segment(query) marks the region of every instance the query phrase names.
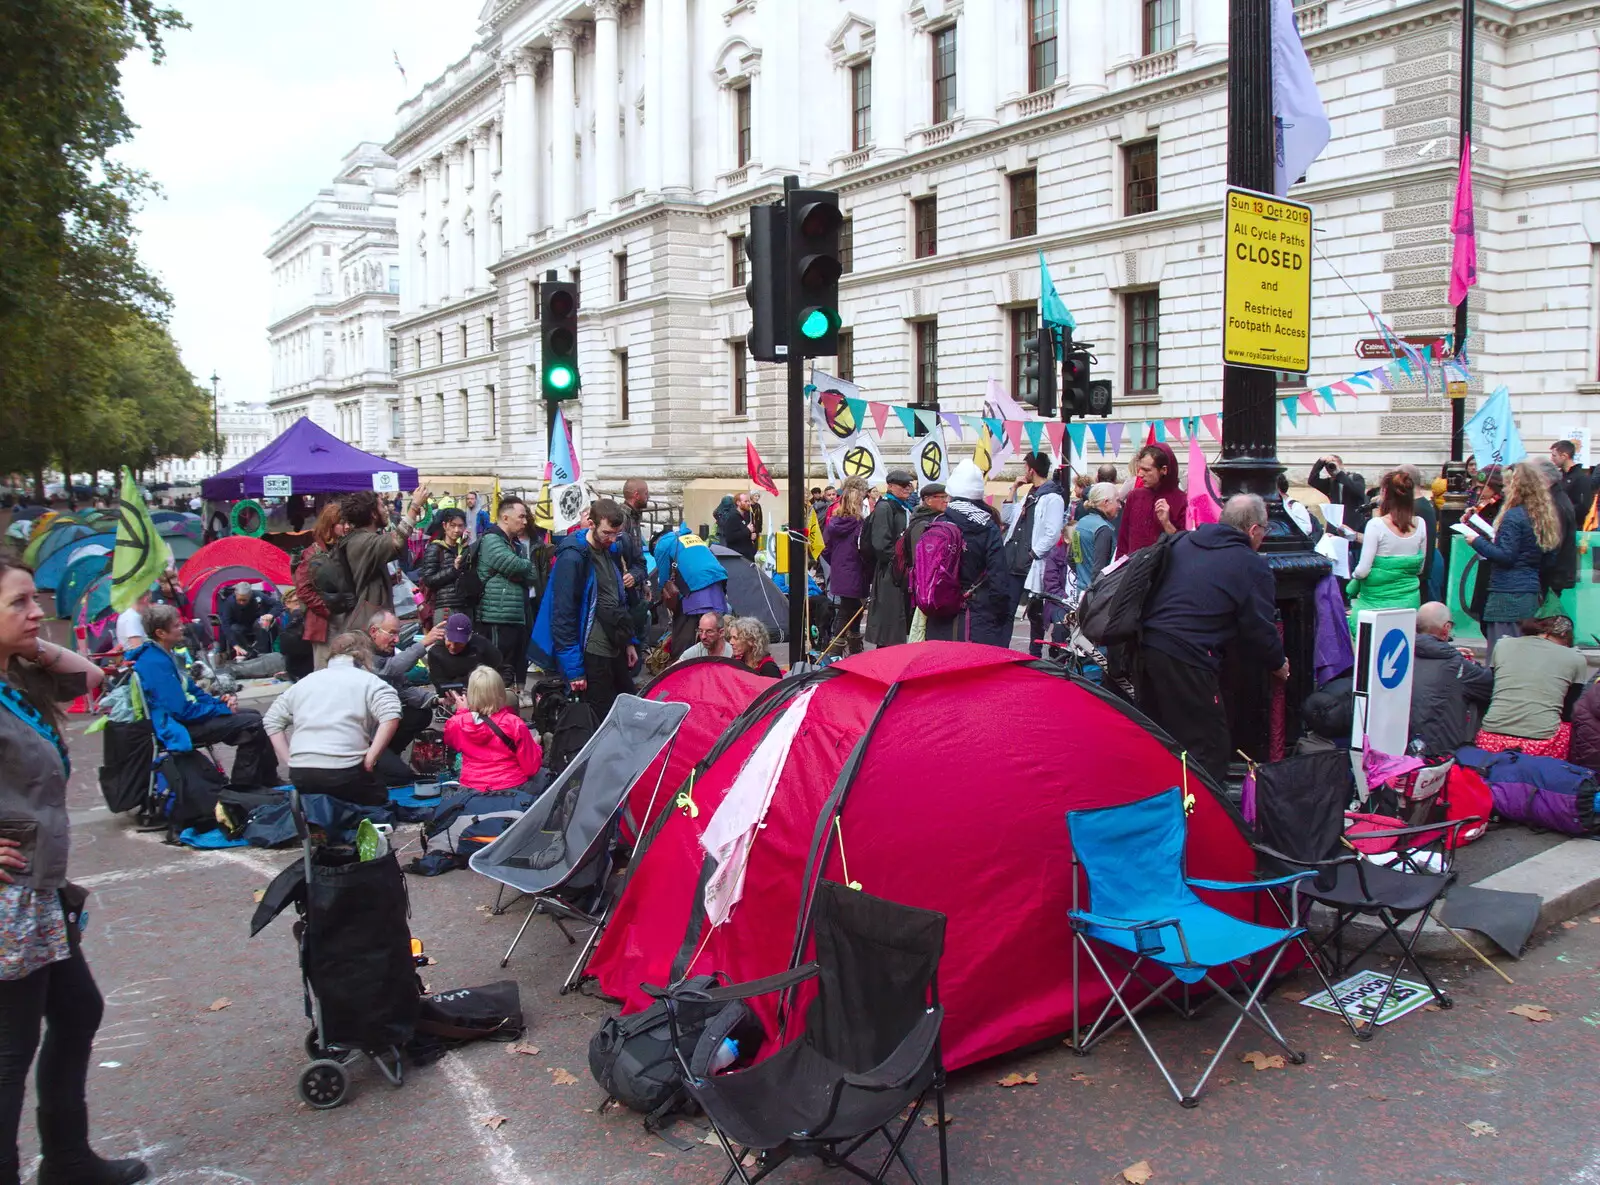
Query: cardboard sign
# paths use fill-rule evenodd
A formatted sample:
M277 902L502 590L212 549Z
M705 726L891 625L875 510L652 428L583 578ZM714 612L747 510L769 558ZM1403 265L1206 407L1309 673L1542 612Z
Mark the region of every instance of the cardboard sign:
M263 475L263 496L287 498L293 496L293 480L291 475Z
M372 476L372 487L375 492L386 494L399 493L399 474L394 471L375 472Z

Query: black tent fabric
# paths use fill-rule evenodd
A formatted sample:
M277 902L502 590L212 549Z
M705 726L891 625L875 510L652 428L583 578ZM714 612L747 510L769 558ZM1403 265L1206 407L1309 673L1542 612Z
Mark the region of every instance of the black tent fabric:
M788 603L786 596L757 564L734 551L719 544L711 544L711 550L727 572L727 597L732 610L736 615L754 617L764 624L773 642L787 641Z

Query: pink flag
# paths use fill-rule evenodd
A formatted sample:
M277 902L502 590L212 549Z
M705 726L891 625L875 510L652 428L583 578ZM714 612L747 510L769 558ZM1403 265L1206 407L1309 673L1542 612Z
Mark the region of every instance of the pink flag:
M1344 394L1349 394L1353 395L1355 393L1348 381L1342 380L1330 385L1332 391Z
M1219 418L1216 413L1210 413L1200 416L1201 420L1213 441L1220 441L1220 435Z
M1007 419L1004 423L1004 430L1013 450L1021 451L1022 443L1023 424L1021 420Z
M1182 438L1180 423L1180 419L1164 419L1164 427L1168 437L1171 441L1176 441Z
M875 401L869 403L869 410L874 423L875 430L879 437L883 435L886 419L889 409L887 404Z
M1299 393L1299 401L1303 409L1311 414L1318 415L1322 414L1320 408L1317 404L1313 393L1309 391Z
M1045 430L1055 455L1059 457L1062 453L1063 436L1066 425L1058 420L1045 421Z
M1185 513L1184 529L1192 529L1201 524L1217 522L1220 517L1220 506L1211 490L1208 468L1201 445L1196 436L1191 435L1189 441L1186 483L1187 507Z
M1477 258L1471 172L1471 149L1470 138L1464 138L1450 230L1454 237L1448 298L1449 304L1456 305L1465 300L1468 288L1477 284Z

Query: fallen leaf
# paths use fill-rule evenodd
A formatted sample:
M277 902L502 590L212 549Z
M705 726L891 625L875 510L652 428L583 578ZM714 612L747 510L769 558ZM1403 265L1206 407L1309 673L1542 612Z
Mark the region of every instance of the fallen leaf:
M1565 920L1561 922L1561 927L1564 929L1574 929L1578 927L1579 923L1574 920Z
M1475 1120L1464 1124L1471 1131L1475 1138L1485 1136L1497 1136L1497 1129L1483 1120Z
M1428 1012L1439 1012L1443 1010L1436 1004L1425 1004L1422 1010Z
M421 965L424 966L434 966L438 965L438 960L431 956L424 956Z
M1587 920L1591 924L1600 924L1600 916L1592 916Z
M517 1042L512 1044L508 1048L508 1052L513 1054L532 1055L536 1055L541 1052L539 1048L522 1042Z
M1217 1051L1213 1048L1204 1048L1200 1051L1202 1056L1214 1054Z
M1324 1053L1320 1055L1322 1060L1335 1060L1335 1055Z
M1269 1069L1283 1069L1287 1064L1285 1058L1281 1055L1266 1055L1260 1051L1250 1051L1241 1056L1240 1061L1253 1065L1257 1072Z
M936 1113L926 1113L920 1118L923 1125L929 1127L934 1127L939 1126L939 1120ZM956 1116L950 1112L945 1112L944 1125L947 1126L952 1122Z
M1308 994L1305 991L1296 989L1290 989L1279 993L1280 998L1286 1001L1293 1002L1298 1002L1304 1000Z
M226 997L221 997L208 1006L208 1010L214 1012L220 1011L231 1006L232 1000Z
M1142 1160L1123 1169L1120 1176L1129 1185L1145 1185L1153 1178L1153 1170L1147 1161Z
M700 1142L707 1145L720 1147L721 1143L714 1132L708 1132Z
M1024 1084L1034 1085L1038 1083L1037 1073L1031 1073L1023 1077L1020 1073L1012 1072L996 1082L998 1085L1005 1088L1012 1088Z
M493 1115L481 1121L481 1125L493 1130L498 1130L503 1124L507 1122L507 1117L500 1115Z
M758 1163L757 1158L754 1153L747 1153L741 1161L741 1165L746 1168L755 1167Z
M1552 1014L1548 1008L1539 1005L1521 1004L1506 1010L1511 1014L1519 1015L1532 1022L1546 1022L1552 1019Z
M547 1068L552 1075L552 1085L562 1086L575 1084L580 1080L563 1068Z
M1078 1072L1071 1075L1069 1080L1078 1082L1089 1083L1093 1080L1088 1075Z
M646 1154L651 1157L666 1158L667 1153L653 1151Z
M1231 1077L1223 1077L1218 1081L1223 1085L1229 1085L1234 1083L1235 1079Z
M259 904L264 899L265 893L265 889L258 889L253 892L252 896L254 902Z
M1374 1101L1387 1101L1387 1096L1381 1095L1382 1094L1368 1093L1365 1098Z

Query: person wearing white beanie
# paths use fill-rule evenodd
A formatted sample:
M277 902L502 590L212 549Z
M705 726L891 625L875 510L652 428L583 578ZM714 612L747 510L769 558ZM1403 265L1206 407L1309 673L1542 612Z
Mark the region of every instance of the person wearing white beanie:
M967 459L960 462L945 484L947 494L952 498L960 498L972 501L982 501L985 491L985 482L984 475L973 460Z
M927 617L926 636L929 640L971 641L1006 647L1010 644L1009 587L1003 548L1003 537L997 517L984 500L985 482L982 470L970 459L960 462L945 485L950 504L940 518L959 527L964 539L959 575L962 589L969 593L964 612L950 618Z

